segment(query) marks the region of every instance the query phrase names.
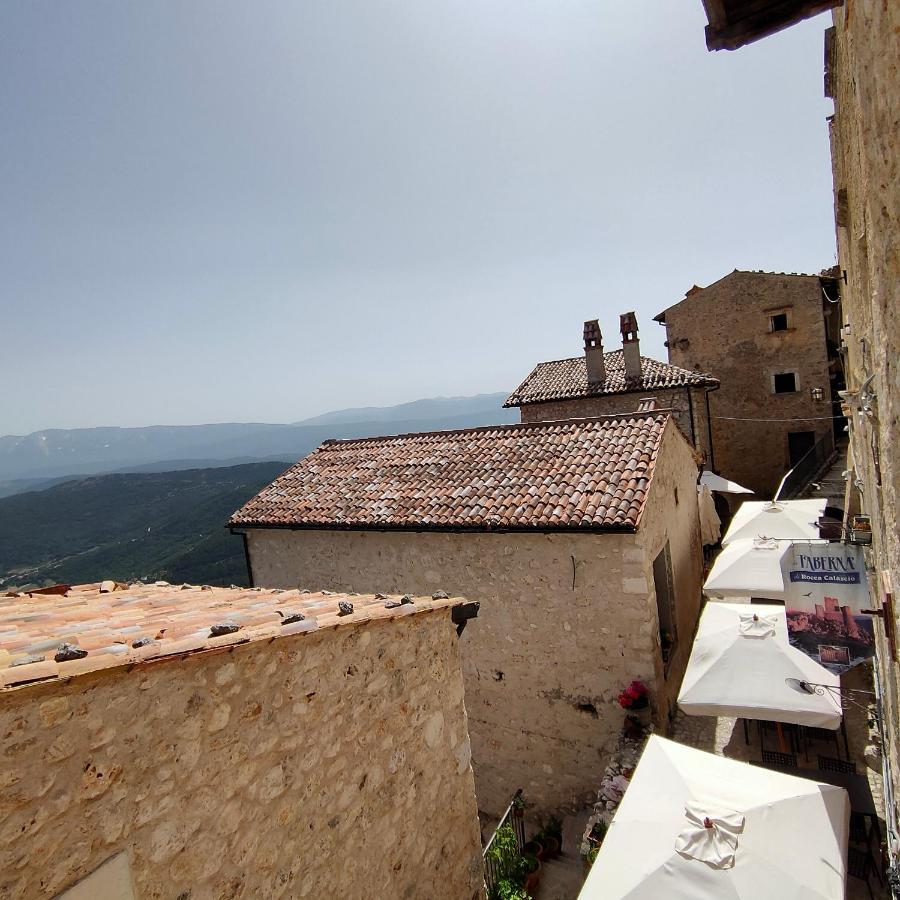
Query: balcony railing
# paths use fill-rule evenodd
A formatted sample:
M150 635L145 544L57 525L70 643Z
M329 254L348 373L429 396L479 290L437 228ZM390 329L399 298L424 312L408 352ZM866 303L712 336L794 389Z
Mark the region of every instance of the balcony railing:
M511 857L521 855L525 842L524 805L522 797L523 793L522 789L518 789L512 799L483 851L486 896L491 897L496 882L511 860L505 858L505 854ZM516 844L515 848L510 847L503 850L498 859L498 854L493 846L499 832L507 825L511 826L515 839Z
M813 446L788 472L782 480L774 499L779 500L788 500L797 498L811 482L826 466L831 460L835 451L834 434L829 429Z

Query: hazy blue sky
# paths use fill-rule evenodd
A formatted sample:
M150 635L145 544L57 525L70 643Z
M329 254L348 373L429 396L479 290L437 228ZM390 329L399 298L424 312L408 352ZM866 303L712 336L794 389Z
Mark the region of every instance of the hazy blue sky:
M599 316L609 350L618 344L618 313L637 309L644 354L664 357L663 330L651 318L695 283L707 284L736 267L814 272L835 262L822 61L823 16L736 52L707 53L701 0L352 0L273 2L9 0L0 5L0 434L55 427L227 421L289 421L329 409L514 388L536 361L579 354L583 319Z

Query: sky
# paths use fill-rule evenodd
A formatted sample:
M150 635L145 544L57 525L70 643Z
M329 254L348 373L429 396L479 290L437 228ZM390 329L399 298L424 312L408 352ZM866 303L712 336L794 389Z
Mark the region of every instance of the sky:
M66 0L13 0L0 5L0 435L47 428L297 420L326 410L513 389L538 361L579 355L583 320L599 317L607 350L619 346L618 314L636 310L643 354L665 359L663 328L651 319L695 284L707 285L736 268L816 272L836 262L826 116L832 111L822 86L824 15L735 52L705 50L701 0L253 0Z

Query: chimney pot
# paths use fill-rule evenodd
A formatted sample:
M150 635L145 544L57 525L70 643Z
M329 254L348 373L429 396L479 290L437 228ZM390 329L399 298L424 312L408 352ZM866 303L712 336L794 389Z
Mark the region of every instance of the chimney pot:
M640 383L642 379L642 373L637 321L635 313L631 311L620 315L620 327L623 343L623 356L625 375L626 383Z
M587 375L589 384L595 384L604 385L606 380L605 362L601 331L598 320L589 320L584 323L583 333Z

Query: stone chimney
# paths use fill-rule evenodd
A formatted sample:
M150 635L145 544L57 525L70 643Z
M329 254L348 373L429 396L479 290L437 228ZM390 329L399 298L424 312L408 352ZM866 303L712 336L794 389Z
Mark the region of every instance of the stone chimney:
M620 315L620 327L623 343L623 355L626 383L642 382L641 362L636 315L633 311Z
M604 353L602 343L602 336L598 320L585 321L583 333L588 383L605 385L606 377Z

